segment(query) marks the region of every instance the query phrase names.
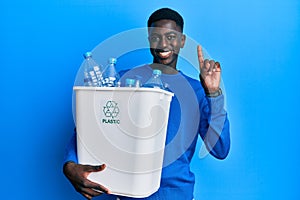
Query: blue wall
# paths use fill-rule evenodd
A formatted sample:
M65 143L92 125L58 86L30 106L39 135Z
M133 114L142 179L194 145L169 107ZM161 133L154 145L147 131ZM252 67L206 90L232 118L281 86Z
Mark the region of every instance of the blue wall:
M229 157L223 161L219 161L209 156L201 159L195 155L192 166L197 175L195 193L196 199L207 200L240 200L287 199L291 200L300 198L299 183L300 146L297 142L300 138L298 112L300 112L299 100L300 96L299 91L300 82L298 77L300 52L300 2L296 0L251 0L241 1L235 0L195 1L191 2L175 0L170 3L163 1L123 1L111 0L106 2L93 0L63 0L41 1L35 0L23 1L1 1L0 12L0 20L1 92L0 104L1 116L1 138L0 142L1 162L1 199L83 199L72 187L64 177L61 170L64 148L73 130L74 125L72 115L72 88L77 71L82 61L82 53L91 49L107 38L122 31L143 27L150 13L158 7L169 6L177 10L184 16L186 24L185 33L205 47L212 57L221 61L223 68L223 80L226 86L227 108L231 123L232 147Z

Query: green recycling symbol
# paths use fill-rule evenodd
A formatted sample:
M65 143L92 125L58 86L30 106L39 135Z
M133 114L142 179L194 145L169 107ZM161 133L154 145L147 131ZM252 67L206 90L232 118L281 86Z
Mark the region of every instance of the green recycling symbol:
M106 105L103 107L103 111L106 117L108 117L115 118L119 113L119 107L118 107L116 102L114 101L107 101Z

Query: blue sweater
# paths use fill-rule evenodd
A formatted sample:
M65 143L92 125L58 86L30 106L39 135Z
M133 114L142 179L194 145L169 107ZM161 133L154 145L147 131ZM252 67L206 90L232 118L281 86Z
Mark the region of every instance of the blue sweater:
M175 94L170 106L170 111L167 132L163 169L162 168L161 184L159 190L148 198L142 198L146 200L162 199L171 200L175 199L182 200L189 200L193 199L193 195L195 179L194 175L190 170L190 163L194 153L198 136L199 133L203 140L207 149L210 154L219 159L224 159L228 154L230 146L229 124L226 111L224 109L224 95L213 98L207 98L200 82L185 75L181 72L174 75L162 74L161 80L168 85L168 89ZM141 82L144 83L152 76L152 68L148 65L135 68L131 70L121 72L123 83L126 78L133 78L137 75L141 77ZM70 161L78 162L76 154L76 133L75 133L66 149L65 162ZM122 200L133 199L128 197L118 197ZM104 200L109 198L101 195Z

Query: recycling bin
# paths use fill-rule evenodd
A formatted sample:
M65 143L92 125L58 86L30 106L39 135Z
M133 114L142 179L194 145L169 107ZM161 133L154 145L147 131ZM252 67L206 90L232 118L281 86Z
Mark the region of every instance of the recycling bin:
M157 191L160 185L161 172L163 165L163 159L167 128L170 105L172 99L173 93L156 88L105 87L91 87L75 86L74 89L76 96L76 116L77 138L77 148L78 162L82 164L97 165L105 163L106 167L103 171L91 173L88 177L89 180L96 182L110 189L113 194L139 198L146 197Z

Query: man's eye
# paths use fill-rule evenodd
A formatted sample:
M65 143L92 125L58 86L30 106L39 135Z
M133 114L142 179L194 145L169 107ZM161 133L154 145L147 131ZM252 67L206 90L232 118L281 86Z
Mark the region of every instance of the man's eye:
M151 38L151 42L158 42L159 41L159 37L155 36L152 36Z
M167 36L168 41L169 40L173 40L176 39L176 36L174 35L171 35Z

